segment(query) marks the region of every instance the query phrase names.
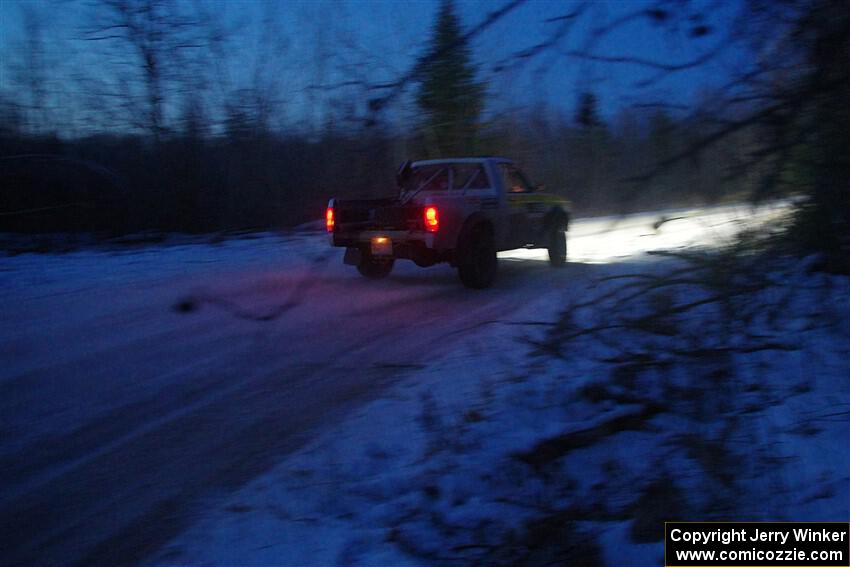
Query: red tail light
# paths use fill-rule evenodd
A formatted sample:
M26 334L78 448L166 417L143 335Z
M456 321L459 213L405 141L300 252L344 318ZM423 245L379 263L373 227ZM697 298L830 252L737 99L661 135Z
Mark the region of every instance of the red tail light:
M327 232L333 232L335 223L334 215L334 211L333 207L328 206L326 210L326 228Z
M424 224L426 231L431 232L437 232L439 228L439 222L438 211L436 207L432 206L427 206L424 210Z

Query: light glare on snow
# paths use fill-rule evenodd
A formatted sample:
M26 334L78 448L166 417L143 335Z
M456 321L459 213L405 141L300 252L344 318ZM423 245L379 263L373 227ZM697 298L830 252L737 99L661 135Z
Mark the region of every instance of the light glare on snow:
M765 223L787 211L787 204L781 202L760 208L756 214L750 205L731 205L709 209L697 209L635 214L622 217L615 216L574 220L567 234L568 261L591 264L607 264L616 262L655 250L672 250L695 246L710 249L725 245L748 223ZM544 249L520 249L499 253L499 257L508 260L530 260L548 262L548 252Z

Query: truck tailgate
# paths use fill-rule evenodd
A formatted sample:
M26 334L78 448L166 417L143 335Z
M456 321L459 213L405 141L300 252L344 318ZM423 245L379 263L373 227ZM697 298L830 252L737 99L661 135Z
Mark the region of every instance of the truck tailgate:
M338 200L334 201L334 212L338 231L345 232L364 230L407 230L411 228L411 222L415 222L419 218L416 214L421 207L401 205L398 199L394 198L384 199Z

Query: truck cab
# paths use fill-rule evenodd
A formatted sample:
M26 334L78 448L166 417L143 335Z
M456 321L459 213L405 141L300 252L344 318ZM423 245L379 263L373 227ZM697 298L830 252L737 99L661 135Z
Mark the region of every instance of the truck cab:
M389 274L396 259L409 259L424 267L440 262L448 262L458 269L461 281L470 288L482 288L491 286L497 273L497 252L519 248L547 248L552 266L562 266L566 260L566 233L571 215L568 200L539 190L511 160L497 157L441 159L404 162L397 173L398 195L386 199L352 200L330 199L326 213L326 223L332 246L346 247L345 262L356 266L363 275L370 278L382 278Z

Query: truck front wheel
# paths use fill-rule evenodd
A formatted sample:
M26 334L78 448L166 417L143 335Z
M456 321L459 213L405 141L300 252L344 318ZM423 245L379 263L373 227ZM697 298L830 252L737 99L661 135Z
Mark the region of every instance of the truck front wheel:
M550 264L555 267L562 267L566 262L567 252L566 233L563 227L558 226L551 230L549 236L548 249L548 253Z
M467 288L482 289L491 286L496 276L498 264L494 235L488 226L477 226L471 232L459 251L458 268L460 279Z
M367 250L362 253L360 262L358 263L357 268L360 274L369 279L381 279L387 277L392 271L394 264L394 258L376 258Z

